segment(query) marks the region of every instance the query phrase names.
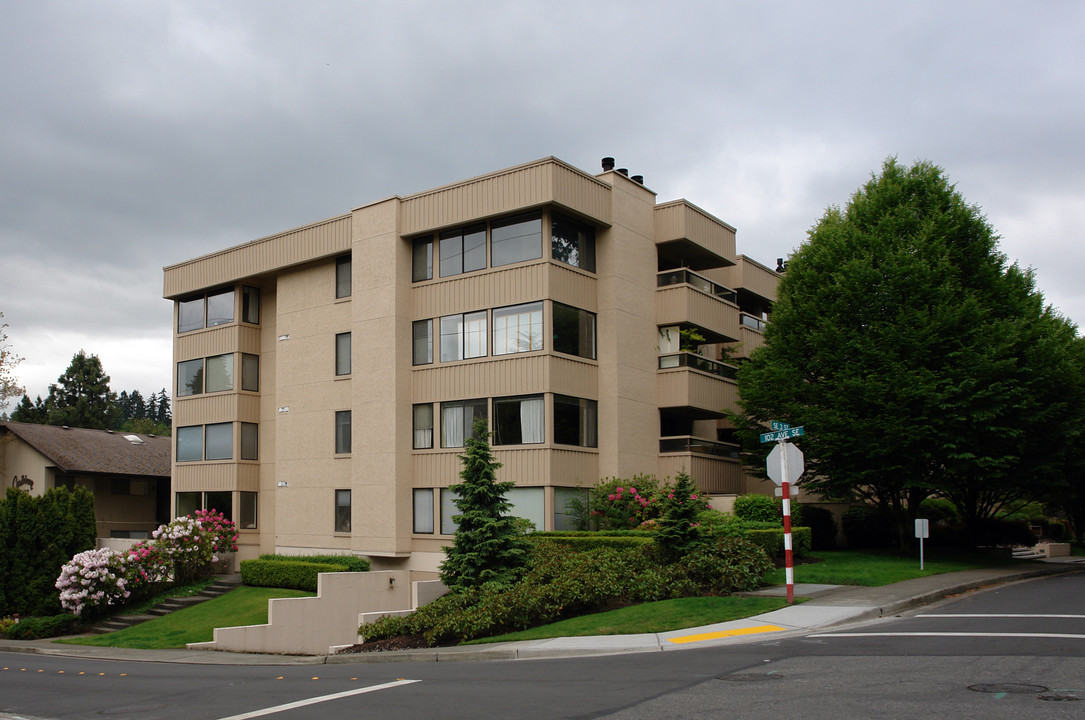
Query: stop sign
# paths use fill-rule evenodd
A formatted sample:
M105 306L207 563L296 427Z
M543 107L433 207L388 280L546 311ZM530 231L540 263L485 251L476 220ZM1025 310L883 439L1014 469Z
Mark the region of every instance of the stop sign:
M790 484L795 483L804 471L804 459L803 454L797 446L789 442L776 443L776 445L767 457L767 471L770 478L778 485L782 485L785 480Z

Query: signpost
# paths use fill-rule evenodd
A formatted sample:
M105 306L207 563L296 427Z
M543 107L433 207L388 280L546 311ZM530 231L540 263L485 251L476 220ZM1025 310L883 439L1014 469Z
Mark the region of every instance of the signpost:
M798 480L804 469L804 459L801 450L787 440L791 438L805 435L803 426L792 428L787 423L772 421L771 425L773 432L760 434L761 442L776 442L777 444L770 452L767 459L767 471L770 478L782 488L782 497L784 528L785 570L787 602L793 605L794 599L793 552L791 528L790 495L790 485Z
M920 570L924 570L924 546L923 541L925 538L929 538L929 519L915 519L915 537L919 539L920 557Z

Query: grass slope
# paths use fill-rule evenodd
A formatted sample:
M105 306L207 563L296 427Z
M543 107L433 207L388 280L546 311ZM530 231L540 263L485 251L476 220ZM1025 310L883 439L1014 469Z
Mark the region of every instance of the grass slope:
M972 552L927 548L925 554L923 571L919 569L918 550L913 553L902 553L890 550L848 550L818 551L807 555L821 562L798 565L794 569L794 581L798 583L879 586L930 575L987 567L1000 567L1023 562L1006 556ZM786 582L784 569L780 568L764 577L767 584L782 584Z
M214 628L267 623L268 616L267 600L274 598L312 597L312 592L285 589L242 586L221 596L126 629L107 634L65 639L58 642L81 645L146 649L184 648L187 643L212 641Z

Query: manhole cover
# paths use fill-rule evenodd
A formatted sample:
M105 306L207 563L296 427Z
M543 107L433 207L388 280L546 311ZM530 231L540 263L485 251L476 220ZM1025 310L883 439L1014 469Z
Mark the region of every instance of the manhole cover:
M1035 694L1047 692L1050 689L1044 686L1025 684L1003 683L996 684L977 684L968 686L968 689L977 692L999 694Z
M764 673L737 673L733 674L720 676L718 679L738 682L756 682L772 680L780 680L784 676L774 673L770 674Z

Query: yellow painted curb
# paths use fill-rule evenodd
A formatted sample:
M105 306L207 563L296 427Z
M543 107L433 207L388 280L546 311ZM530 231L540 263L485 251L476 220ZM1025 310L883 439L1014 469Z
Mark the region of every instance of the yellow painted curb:
M731 637L780 631L784 631L785 628L773 625L763 625L754 627L684 636L669 639L670 643L682 644Z

